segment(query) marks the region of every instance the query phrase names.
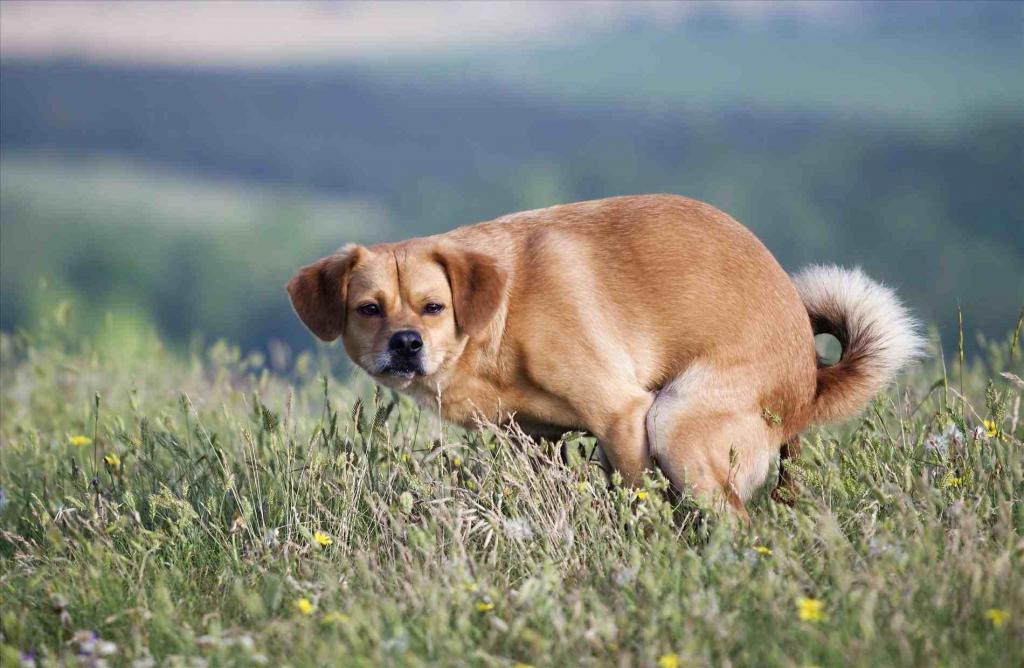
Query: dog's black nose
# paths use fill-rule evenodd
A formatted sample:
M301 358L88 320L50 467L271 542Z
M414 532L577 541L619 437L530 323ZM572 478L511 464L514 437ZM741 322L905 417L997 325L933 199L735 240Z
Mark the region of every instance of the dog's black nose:
M400 355L411 357L419 353L423 346L423 342L421 336L417 331L411 330L405 330L394 333L389 342L389 350Z

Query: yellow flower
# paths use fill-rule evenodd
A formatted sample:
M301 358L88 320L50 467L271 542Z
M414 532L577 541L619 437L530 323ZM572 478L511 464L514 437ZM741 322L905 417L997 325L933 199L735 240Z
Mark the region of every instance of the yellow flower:
M487 613L492 611L495 607L494 603L484 602L478 602L475 607L478 612L483 613Z
M121 463L119 456L115 453L111 453L104 456L104 461L110 468L116 469L120 467Z
M759 545L753 547L754 551L763 556L771 556L773 553L771 549L765 546Z
M943 486L947 488L955 488L962 487L963 483L963 477L957 477L947 474L943 480Z
M324 616L322 621L327 624L345 624L350 621L350 617L342 613L335 611L333 611L328 613Z
M999 431L998 426L994 420L984 420L983 425L986 433L988 437L993 438L999 435Z
M679 668L680 664L680 660L678 655L673 653L663 655L658 659L657 664L658 668Z
M1010 614L1007 610L996 608L989 608L984 614L985 618L989 620L994 628L1001 628L1010 616Z
M459 456L455 456L452 461L453 466L457 467L461 467L462 465L462 461L460 457Z
M77 435L70 437L69 442L72 446L79 447L83 447L92 444L92 438L82 435Z
M824 612L824 606L823 602L812 598L801 597L796 600L799 618L804 621L817 622L824 620L826 616Z
M646 500L648 496L648 492L644 490L639 490L641 491L636 492L635 498L640 501L642 501Z
M529 664L521 662L516 662L518 663L513 664L513 668L534 668L533 664Z
M576 484L576 491L580 493L584 493L589 489L589 484L585 482L580 482Z
M297 611L303 615L310 615L315 611L315 607L308 598L303 597L294 602L294 606Z
M314 540L322 547L327 547L333 544L332 538L328 535L320 531L316 531L313 536Z

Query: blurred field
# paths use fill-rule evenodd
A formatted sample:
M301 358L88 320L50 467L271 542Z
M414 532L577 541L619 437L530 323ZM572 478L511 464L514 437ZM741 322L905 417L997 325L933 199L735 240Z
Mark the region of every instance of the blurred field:
M602 473L577 455L569 468L558 464L557 444L527 442L506 431L455 431L396 396L371 390L363 376L345 382L330 376L325 361L307 354L280 372L270 372L265 360L223 345L180 358L150 333L127 347L115 321L92 340L75 333L75 309L64 306L28 335L3 335L0 560L4 664L17 665L19 652L49 666L72 660L129 665L538 665L738 666L1019 665L1024 659L1024 432L1020 405L1024 382L998 372L1022 373L1021 354L1005 339L968 367L931 360L846 428L814 430L794 468L801 487L793 509L758 496L746 527L685 502L670 508L656 479L642 492L606 486ZM590 439L570 438L569 448L587 453Z
M505 4L507 35L480 43L457 32L481 21L494 27L494 16L472 4L456 21L444 5L387 6L378 17L371 6L285 4L238 16L239 34L223 42L214 39L229 10L201 5L80 8L80 25L45 59L0 46L0 123L3 255L0 276L0 325L6 332L32 321L43 279L95 313L130 310L182 350L196 335L266 352L272 339L299 351L311 347L280 289L294 269L349 241L394 240L444 231L518 210L622 194L669 192L715 204L754 230L791 273L814 261L856 265L896 288L921 318L938 326L948 352L956 339L958 303L964 314L969 355L976 353L976 333L999 337L1024 299L1024 69L1024 7L998 3L791 5L597 5L533 4L533 15ZM243 61L197 47L192 54L210 62L148 60L146 44L129 45L174 13L207 27L193 37L226 49L266 23L263 12L284 12L294 19L356 30L361 21L375 21L374 46L360 56L301 54L280 43L281 61ZM35 25L37 40L69 23L42 4L7 14L6 30ZM410 33L409 43L378 30L389 22ZM105 53L103 44L119 40L120 56ZM172 51L184 47L169 33L164 45ZM527 40L527 24L546 26ZM434 36L428 47L410 35ZM146 31L128 29L145 18Z
M5 316L11 324L29 321L69 297L79 303L81 331L94 331L113 313L123 324L154 325L181 348L206 332L215 337L227 336L249 349L268 350L269 341L305 340L304 330L288 311L283 285L303 258L311 259L334 250L340 238L377 241L390 232L388 213L372 201L320 196L294 188L254 187L244 182L197 178L111 159L54 160L51 156L5 156L0 164L0 207L5 242L0 249Z

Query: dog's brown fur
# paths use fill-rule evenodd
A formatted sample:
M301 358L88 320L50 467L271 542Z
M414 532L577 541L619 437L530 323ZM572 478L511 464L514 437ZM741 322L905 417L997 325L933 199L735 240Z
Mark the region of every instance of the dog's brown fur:
M574 429L595 434L610 464L634 485L657 464L678 489L688 485L698 496L724 498L742 514L744 501L764 481L771 458L812 421L849 415L857 410L865 392L845 392L844 377L875 392L887 380L860 363L820 370L816 359L811 318L793 282L763 245L744 227L710 205L676 196L648 195L605 199L519 213L436 236L365 248L353 245L300 271L287 286L297 314L324 341L342 337L349 356L379 382L407 393L453 422L471 426L479 416L501 423L513 419L531 434L553 437ZM422 374L411 377L380 373L391 335L413 329L423 336ZM368 318L357 310L368 303L378 304L384 314ZM428 302L445 306L440 314L423 313ZM858 352L871 360L872 348L862 345ZM831 324L836 316L815 314Z

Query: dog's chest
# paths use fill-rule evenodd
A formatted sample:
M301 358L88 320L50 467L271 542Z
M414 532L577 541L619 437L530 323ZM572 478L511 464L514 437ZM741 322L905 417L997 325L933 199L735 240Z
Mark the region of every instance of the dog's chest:
M468 427L476 426L481 419L496 424L507 424L511 419L524 426L529 425L531 430L548 436L579 428L580 421L568 402L543 391L518 383L503 383L483 377L458 375L450 378L442 386L408 388L407 393L423 407L439 413L443 419Z

